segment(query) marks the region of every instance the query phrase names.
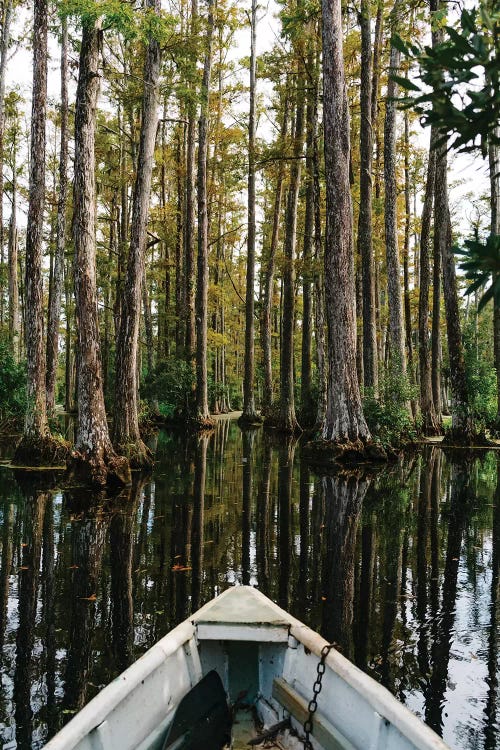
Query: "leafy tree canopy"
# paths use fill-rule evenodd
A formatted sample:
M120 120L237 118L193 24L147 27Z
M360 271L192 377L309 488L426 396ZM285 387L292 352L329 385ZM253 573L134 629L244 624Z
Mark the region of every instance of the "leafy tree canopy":
M448 138L450 147L463 152L478 150L486 156L488 140L500 144L498 129L500 118L500 3L488 9L486 4L482 3L476 9L462 9L459 21L456 27L448 25L443 11L434 12L433 24L440 36L440 42L432 47L405 42L396 34L392 42L412 62L416 63L419 71L416 81L397 76L393 78L409 93L403 101L403 106L415 109L420 115L424 125L436 125L442 135L438 145Z

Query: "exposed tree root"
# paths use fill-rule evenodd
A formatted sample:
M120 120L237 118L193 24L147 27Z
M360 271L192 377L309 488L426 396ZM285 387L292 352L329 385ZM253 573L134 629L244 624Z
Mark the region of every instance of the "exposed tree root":
M262 425L264 421L263 417L256 413L249 415L242 414L239 418L238 421L239 426L243 428L250 427L257 427Z
M128 459L131 469L146 469L151 468L154 464L154 458L152 452L140 438L139 440L116 446L117 452Z
M386 462L388 458L386 451L379 445L373 442L364 443L360 440L351 442L335 443L319 439L307 443L302 450L302 455L312 464L326 468L333 468L339 465L355 465L367 463L375 463Z
M61 438L57 438L50 435L33 437L29 437L24 435L17 446L11 463L21 470L23 466L30 467L64 467L71 458L71 448L69 443Z
M189 427L191 431L195 432L212 431L215 427L215 420L210 417L202 417L198 416L193 418L189 421Z
M298 435L302 433L302 429L297 420L295 419L291 420L291 419L284 420L280 412L279 407L271 407L268 413L264 418L264 429L271 429L281 434L288 435Z
M129 461L126 457L117 455L114 451L110 451L97 455L85 455L77 451L73 451L68 466L68 468L74 478L81 483L97 487L102 487L106 486L115 487L124 486L130 484L131 480L131 474Z

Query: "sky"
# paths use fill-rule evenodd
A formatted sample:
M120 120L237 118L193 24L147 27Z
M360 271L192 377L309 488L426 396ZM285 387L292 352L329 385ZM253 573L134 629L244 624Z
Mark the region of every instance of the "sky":
M468 234L471 221L475 214L472 202L488 192L487 163L479 157L464 155L450 155L450 201L454 217L455 229L464 234ZM32 67L31 53L21 47L11 59L7 73L7 90L16 85L26 99L27 120L29 119ZM274 0L270 0L267 4L262 3L260 11L257 38L257 49L258 55L271 49L279 35L279 22L276 16L280 7ZM59 50L56 38L49 35L49 58L48 91L49 102L57 102L59 98L60 81L59 64ZM231 54L234 59L246 57L250 54L250 35L248 29L243 29L236 34L234 48ZM30 23L31 11L24 7L17 10L14 25L14 37ZM413 125L415 146L424 149L428 147L429 132L417 124ZM266 118L261 118L259 124L258 137L268 139L271 135L272 129ZM270 85L265 86L262 80L258 86L261 95L266 99L271 91ZM423 196L420 197L416 210L421 211ZM7 217L10 209L6 202L4 212ZM73 95L76 87L74 81L70 87ZM246 0L244 7L250 8L250 1ZM22 214L19 221L23 224ZM399 124L402 128L402 116Z

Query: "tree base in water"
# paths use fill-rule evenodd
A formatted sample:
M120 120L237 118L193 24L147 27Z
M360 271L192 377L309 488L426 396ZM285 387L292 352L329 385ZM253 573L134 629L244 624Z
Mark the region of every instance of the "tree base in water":
M262 425L264 421L262 417L258 414L249 414L247 415L243 413L239 418L238 421L239 426L243 428L250 427L257 427Z
M332 468L339 465L386 462L388 457L385 450L378 444L371 442L365 444L361 441L337 443L319 439L307 443L303 448L302 455L313 464L327 468Z
M131 474L129 461L126 457L117 455L113 451L105 454L91 456L85 455L77 451L73 451L68 466L69 471L75 479L81 483L97 487L109 486L114 487L124 486L131 483Z
M154 458L151 451L142 440L137 440L139 441L122 444L116 446L117 452L128 459L129 463L131 469L146 469L151 468L154 464Z
M11 463L21 470L22 466L31 467L64 467L71 458L71 451L70 444L66 441L60 438L55 438L50 435L45 436L31 437L23 436L20 442L17 446Z
M299 435L302 431L302 429L295 417L288 416L285 420L280 412L279 407L272 407L264 419L264 429L271 429L283 434L290 435Z
M210 417L204 417L198 416L191 419L189 423L190 429L195 432L209 431L214 429L215 425L215 420Z

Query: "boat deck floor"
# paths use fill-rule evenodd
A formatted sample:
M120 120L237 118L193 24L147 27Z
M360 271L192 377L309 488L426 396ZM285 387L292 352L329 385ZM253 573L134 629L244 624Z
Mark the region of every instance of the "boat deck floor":
M256 740L260 734L255 721L254 711L250 708L240 708L236 713L233 720L232 733L232 750L251 750L252 746L260 750L274 749L279 750L287 750L289 744L283 744L279 735L268 739L263 739L261 743L250 744L252 740Z
M258 736L257 729L255 723L253 711L247 708L239 708L234 717L232 729L232 746L233 750L249 750L249 742Z

